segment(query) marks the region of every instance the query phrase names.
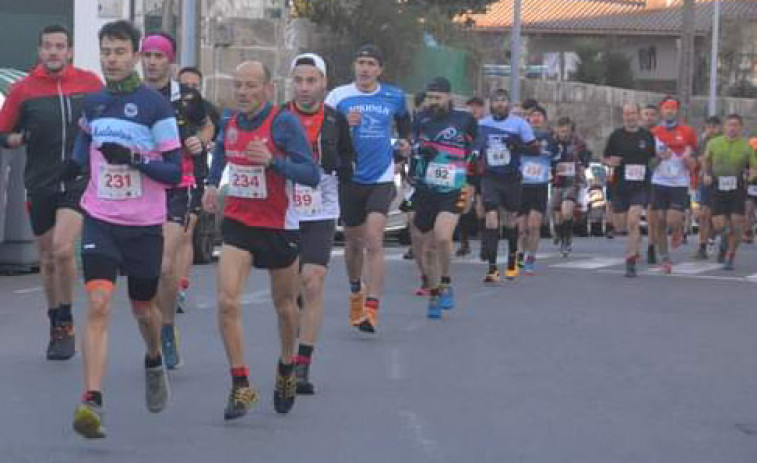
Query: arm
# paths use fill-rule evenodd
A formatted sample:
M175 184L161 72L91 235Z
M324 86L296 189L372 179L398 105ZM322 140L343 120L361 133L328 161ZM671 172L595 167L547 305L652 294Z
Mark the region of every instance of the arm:
M181 155L181 151L178 149L162 153L162 160L146 159L141 162L134 163L133 167L152 179L158 182L170 185L177 185L181 179L181 169L180 165Z
M352 177L354 170L355 153L350 134L350 129L346 117L342 114L337 112L337 127L339 135L338 144L338 151L340 159L339 167L337 170L337 174L341 182L348 182Z
M320 180L320 173L312 158L311 149L302 128L296 118L290 113L284 111L273 120L273 136L275 145L287 154L286 158L275 157L270 164L271 168L281 175L297 183L313 187L317 186Z
M23 144L25 140L24 134L19 131L20 120L19 119L23 99L20 87L17 83L11 89L0 111L0 147L7 148L15 148Z
M219 125L219 129L212 155L212 161L209 175L206 180L206 184L211 186L218 187L226 165L225 144L225 130L229 117L230 116L226 115Z

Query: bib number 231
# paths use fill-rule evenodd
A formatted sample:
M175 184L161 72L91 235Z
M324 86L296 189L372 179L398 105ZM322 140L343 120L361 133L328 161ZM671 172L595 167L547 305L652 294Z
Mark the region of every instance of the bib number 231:
M100 166L98 177L98 197L102 199L113 200L123 200L140 198L142 194L141 173L129 166L104 164Z

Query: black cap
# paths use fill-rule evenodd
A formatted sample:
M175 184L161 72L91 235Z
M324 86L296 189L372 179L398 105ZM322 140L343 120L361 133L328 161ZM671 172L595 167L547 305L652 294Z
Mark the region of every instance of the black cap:
M448 79L441 77L436 77L430 81L427 85L426 92L434 92L449 93L451 90L451 85Z
M538 112L542 114L545 119L547 119L547 113L546 109L541 106L537 105L536 106L532 106L529 110L529 114L530 113Z
M499 89L494 90L490 96L491 101L492 100L504 100L502 99L509 101L510 97L509 96L509 92L506 90L502 88L497 88Z
M475 96L466 101L466 105L475 105L484 106L485 103L484 103L483 99L477 96Z
M370 44L366 44L359 49L356 54L356 59L363 57L373 58L377 60L379 64L383 66L383 57L380 50L377 46Z
M532 98L527 98L529 99L524 100L522 104L523 110L528 111L538 106L540 106L539 105L538 101Z

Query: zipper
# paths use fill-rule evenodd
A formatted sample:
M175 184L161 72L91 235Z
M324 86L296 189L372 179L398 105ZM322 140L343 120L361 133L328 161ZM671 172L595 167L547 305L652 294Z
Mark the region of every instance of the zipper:
M61 125L62 132L61 153L61 162L65 161L65 151L67 135L66 120L66 110L65 99L63 93L61 80L58 80L57 85L58 89L58 93L60 105ZM64 190L64 183L60 181L59 187L61 192L65 191Z

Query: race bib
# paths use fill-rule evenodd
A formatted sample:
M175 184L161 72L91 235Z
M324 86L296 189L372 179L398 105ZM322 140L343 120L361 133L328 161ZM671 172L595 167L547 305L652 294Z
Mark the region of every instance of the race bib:
M626 181L642 181L645 179L646 169L646 165L636 164L629 164L625 166L625 173L624 177Z
M737 177L733 176L719 176L718 179L718 191L732 191L737 189Z
M427 167L425 180L427 184L440 187L451 188L455 188L455 170L453 166L446 164L431 162Z
M509 150L506 145L502 144L495 144L488 148L486 152L487 154L487 162L489 166L495 167L499 167L508 165L511 161L511 154Z
M757 185L749 185L748 188L748 195L753 196L757 196Z
M229 176L228 195L232 197L252 199L267 199L267 186L264 166L256 166L229 164Z
M125 165L100 164L98 178L98 197L102 199L111 200L123 200L140 198L142 194L141 173L132 167Z
M546 167L545 165L533 162L524 161L522 170L524 179L527 179L533 181L542 181L545 177L546 171Z
M320 190L299 184L295 184L293 199L295 210L302 215L317 215L323 212L323 198Z
M672 162L663 162L660 166L660 172L663 176L668 177L677 177L681 176L681 172L682 170L680 164L676 162Z
M569 177L575 177L576 173L575 162L559 162L556 167L556 172L558 176Z

